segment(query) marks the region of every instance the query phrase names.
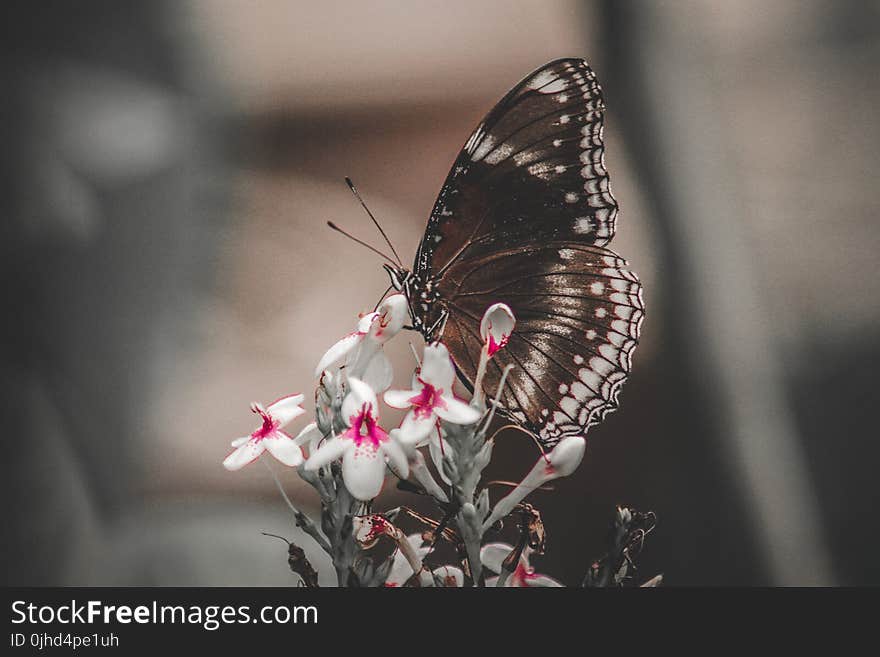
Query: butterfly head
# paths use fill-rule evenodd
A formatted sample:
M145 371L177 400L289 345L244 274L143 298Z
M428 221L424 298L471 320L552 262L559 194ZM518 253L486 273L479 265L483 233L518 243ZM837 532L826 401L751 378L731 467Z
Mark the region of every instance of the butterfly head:
M418 331L429 340L437 339L441 335L447 314L439 302L440 296L433 279L424 280L418 275L408 270L385 264L384 268L389 275L392 287L406 296L413 329Z
M412 277L412 272L402 268L396 267L390 264L384 264L383 267L388 274L393 288L398 291L406 294L409 281Z

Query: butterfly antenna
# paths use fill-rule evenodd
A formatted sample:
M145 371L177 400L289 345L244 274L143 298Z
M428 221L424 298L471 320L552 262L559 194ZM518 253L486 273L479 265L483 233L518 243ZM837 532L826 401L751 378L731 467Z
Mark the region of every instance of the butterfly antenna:
M278 535L265 532L261 532L262 535L277 538L281 540L282 540L289 545L290 545L290 541L283 537Z
M546 451L534 433L516 424L507 424L498 428L491 436L488 440L490 441L494 440L497 435L503 431L510 429L517 431L525 435L536 445L543 456L546 456Z
M421 368L421 361L415 348L411 341L409 345L409 346L411 350L418 367Z
M401 266L388 256L369 244L355 237L341 228L331 221L327 221L327 225L332 229L338 232L375 253L384 259L392 265L397 266Z
M384 300L385 296L393 287L393 285L389 285L386 289L382 294L374 306L373 311L371 312L376 312L379 306L382 302Z
M381 226L367 206L351 180L349 177L345 177L345 181L354 195L377 228L387 244L390 248L397 261L397 265L401 267L403 266L402 262L394 246Z

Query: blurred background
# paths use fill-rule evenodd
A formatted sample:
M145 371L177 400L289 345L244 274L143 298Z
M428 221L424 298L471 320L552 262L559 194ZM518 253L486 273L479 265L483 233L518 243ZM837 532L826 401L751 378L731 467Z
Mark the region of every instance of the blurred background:
M8 2L3 40L2 207L4 457L0 466L7 508L2 565L6 585L293 585L282 543L259 535L260 530L287 535L310 551L326 585L335 579L309 539L297 533L264 467L229 474L220 466L230 440L253 429L248 403L313 388L312 369L325 348L352 328L358 311L369 311L388 282L377 257L325 228L327 218L378 244L377 236L342 181L351 176L403 255L414 253L439 187L463 142L485 112L527 72L558 56L584 56L594 67L607 93L606 160L621 211L614 248L628 259L646 285L647 320L620 410L590 432L587 458L577 474L531 500L544 512L549 552L534 565L569 584L578 584L592 559L600 555L616 503L656 512L658 524L641 557L639 579L663 572L668 585L878 585L875 467L880 453L873 413L880 403L874 372L880 359L878 248L880 4L855 1L570 1L320 2L122 2ZM536 458L533 446L514 433L499 438L492 476L517 480ZM317 499L288 471L284 484L303 509L314 512ZM401 373L409 366L409 346L400 339L393 352ZM411 500L391 490L380 502L389 507Z

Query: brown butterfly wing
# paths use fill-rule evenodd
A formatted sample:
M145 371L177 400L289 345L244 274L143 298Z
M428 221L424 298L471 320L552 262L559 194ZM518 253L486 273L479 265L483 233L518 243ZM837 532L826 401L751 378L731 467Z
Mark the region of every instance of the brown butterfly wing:
M498 301L509 304L518 321L507 347L496 353L490 364L484 384L486 395L494 396L504 366L513 364L501 400L510 418L536 435L547 448L566 435L584 434L588 428L600 422L606 414L616 408L619 391L629 372L644 313L640 283L622 258L605 248L555 242L539 246L523 247L456 262L441 279L440 292L450 313L442 336L454 358L462 379L473 389L478 357L483 343L478 328L485 308Z
M493 358L484 384L487 394L494 395L504 365L514 364L502 401L510 418L536 435L543 444L549 447L566 435L583 433L617 405L617 394L628 373L644 312L640 284L621 258L604 248L614 236L617 212L604 163L603 126L605 103L594 73L582 59L555 60L531 74L511 90L482 121L465 144L439 194L415 260L413 275L407 288L415 325L430 339L442 339L449 348L463 381L472 387L482 343L478 328L483 311L494 302L505 302L513 309L518 323L508 346Z

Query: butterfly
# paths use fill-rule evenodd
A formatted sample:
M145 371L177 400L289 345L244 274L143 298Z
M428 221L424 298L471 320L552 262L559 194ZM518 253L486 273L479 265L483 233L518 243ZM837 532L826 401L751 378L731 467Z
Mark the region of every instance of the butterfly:
M479 354L483 345L479 324L484 310L496 301L508 304L518 320L507 346L492 358L484 382L486 394L494 395L505 365L514 364L500 398L504 416L530 433L547 449L567 435L582 435L618 406L618 394L629 373L644 314L641 283L622 258L606 247L614 237L618 208L604 163L603 124L605 101L595 75L587 63L579 59L561 59L546 64L523 79L480 122L457 157L435 203L411 270L385 264L393 286L406 295L414 328L428 341L442 340L448 348L462 382L473 392Z

